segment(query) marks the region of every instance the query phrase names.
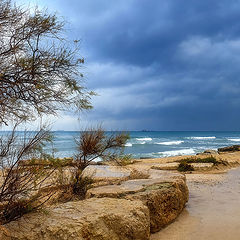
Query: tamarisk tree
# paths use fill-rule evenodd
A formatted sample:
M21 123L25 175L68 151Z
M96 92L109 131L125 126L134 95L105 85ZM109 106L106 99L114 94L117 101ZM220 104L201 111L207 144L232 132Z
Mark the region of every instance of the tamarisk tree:
M37 132L25 132L23 136L18 134L16 130L20 123L31 121L45 115L57 114L61 110L81 110L91 108L90 99L94 93L86 90L82 85L82 80L83 75L80 71L84 60L79 54L78 41L76 41L71 44L64 38L64 22L59 21L55 14L49 14L45 11L26 9L16 6L9 0L0 0L0 128L10 123L14 126L10 134L0 136L0 224L8 222L19 217L31 209L36 209L52 196L52 192L49 193L42 188L50 187L55 187L48 184L50 180L44 181L52 174L56 167L49 169L42 165L26 165L26 160L42 160L44 143L51 141L51 134L47 129L42 127Z
M78 110L91 108L90 99L93 92L88 92L82 85L81 78L84 76L78 71L85 60L79 56L78 40L71 44L64 38L63 29L64 23L58 20L55 14L49 14L45 11L40 11L37 9L33 12L28 9L23 9L15 5L9 0L0 0L0 124L8 124L9 120L23 119L32 120L44 114L56 114L59 110L70 109Z
M87 190L86 186L86 179L82 175L84 169L88 166L94 161L100 158L105 161L112 161L118 164L123 160L122 157L129 157L124 154L123 150L126 143L129 138L128 134L123 132L106 134L102 128L98 127L99 128L91 128L84 131L80 133L79 137L75 139L77 151L74 157L76 165L75 172L73 188L73 193L84 196Z
M84 60L79 53L78 40L70 44L64 36L64 22L60 21L55 14L50 14L46 11L26 9L16 6L9 0L0 0L0 128L11 123L14 127L8 136L0 136L0 224L8 222L21 216L25 213L40 206L52 196L53 190L63 186L58 186L54 178L48 178L59 167L55 162L48 159L49 165L39 164L43 159L44 143L51 141L51 132L43 128L29 136L29 132L25 132L22 139L17 130L20 123L31 121L45 115L54 115L63 110L73 110L78 111L91 108L90 98L95 93L87 91L82 82L83 75L81 70ZM89 185L82 173L87 166L99 157L105 160L119 160L123 154L123 148L128 138L127 134L121 133L108 136L100 129L90 129L82 133L76 141L77 153L73 158L75 169L73 186L66 186L76 195L83 197Z

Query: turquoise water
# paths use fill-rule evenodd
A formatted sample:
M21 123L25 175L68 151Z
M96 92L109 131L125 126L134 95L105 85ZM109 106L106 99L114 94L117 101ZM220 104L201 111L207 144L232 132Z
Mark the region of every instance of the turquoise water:
M144 131L133 131L129 132L130 138L126 144L125 149L125 153L130 154L135 158L156 158L170 156L195 154L203 151L206 149L216 149L220 147L228 146L236 144L240 144L240 132L221 132L211 131L202 132L194 131L188 131L184 132L180 131L176 132L170 131L156 131L152 132ZM52 133L55 135L53 144L46 146L46 150L51 154L53 147L55 150L55 157L72 157L76 151L75 138L79 137L81 133L76 131L57 131ZM107 136L117 132L106 132ZM8 132L0 132L0 135L8 134ZM24 132L19 132L21 136Z
M220 147L232 145L236 144L240 144L240 132L222 132L210 131L202 132L195 131L177 132L169 131L139 132L134 131L129 133L131 138L127 143L125 149L125 153L131 154L135 158L145 157L148 158L156 158L169 156L182 155L195 154L203 151L206 149L216 149ZM73 155L75 151L75 147L74 138L79 136L81 134L79 132L67 131L58 131L54 133L55 137L53 147L58 150L55 154L55 156L60 157L68 157ZM114 132L107 132L108 135Z

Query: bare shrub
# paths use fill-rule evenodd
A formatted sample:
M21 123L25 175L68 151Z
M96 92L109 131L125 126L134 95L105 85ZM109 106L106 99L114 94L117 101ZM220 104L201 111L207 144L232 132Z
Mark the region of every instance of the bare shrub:
M0 167L1 171L0 194L0 221L3 223L10 221L19 217L29 211L38 208L48 200L54 192L44 192L43 189L52 185L52 181L46 182L58 166L49 168L44 165L37 164L35 165L25 165L21 162L27 159L38 159L39 162L45 156L43 150L44 143L51 141L51 135L49 131L43 129L43 128L36 132L24 132L20 133L16 131L17 123L10 135L5 135L0 138Z
M132 159L132 155L131 154L127 154L125 155L121 155L117 157L114 161L117 165L121 166L125 166L135 163L136 161Z
M82 189L82 183L87 181L82 177L82 171L88 166L95 160L99 158L103 159L105 161L115 161L121 156L123 156L123 150L127 140L129 139L129 135L125 133L114 133L107 135L102 128L93 129L93 128L85 131L80 134L79 138L75 140L77 147L77 153L74 157L76 165L75 177L74 178L73 192L77 194L82 194L79 189Z
M114 133L107 135L101 127L96 129L89 129L85 131L80 133L79 139L76 138L75 140L77 147L77 153L74 157L78 169L83 170L93 161L100 158L106 161L118 159L119 156L123 155L123 150L125 146L126 142L129 138L129 135L125 133Z
M90 98L94 93L86 90L82 83L83 74L80 70L84 60L80 54L78 41L70 42L65 39L64 30L64 23L54 14L50 14L46 11L19 7L10 0L0 0L0 127L17 122L9 135L0 137L0 221L4 223L17 218L26 212L39 207L51 197L54 192L46 190L50 188L54 189L56 184L51 182L52 173L60 166L64 164L44 153L43 144L51 140L51 133L43 128L36 132L24 132L21 136L15 131L21 121L28 122L44 115L55 114L63 110L81 110L91 108Z
M0 0L0 126L16 123L11 133L0 137L0 224L16 219L30 210L36 209L50 199L60 185L64 185L64 180L61 174L61 168L70 164L71 160L63 161L51 157L43 151L44 143L51 141L51 133L43 128L38 131L18 133L16 129L21 121L29 122L45 115L56 115L59 111L70 110L78 111L92 108L90 101L91 96L95 94L84 87L82 80L83 76L81 68L85 61L79 52L79 41L66 41L64 30L64 22L54 14L50 14L44 10L19 7L10 0ZM59 169L60 177L56 175L55 169Z

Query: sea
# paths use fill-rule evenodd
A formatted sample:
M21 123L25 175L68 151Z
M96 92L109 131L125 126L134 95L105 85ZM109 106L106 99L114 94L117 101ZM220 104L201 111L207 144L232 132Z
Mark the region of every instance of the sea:
M193 155L202 152L207 149L212 149L216 150L221 147L229 146L233 145L240 144L240 131L192 131L130 131L128 133L130 137L125 146L124 152L127 154L131 154L133 158L158 158L170 156L185 155ZM48 152L53 148L55 157L72 157L76 151L75 138L79 138L81 132L71 131L58 131L54 132L54 140L52 145L46 146ZM107 136L118 132L106 132Z

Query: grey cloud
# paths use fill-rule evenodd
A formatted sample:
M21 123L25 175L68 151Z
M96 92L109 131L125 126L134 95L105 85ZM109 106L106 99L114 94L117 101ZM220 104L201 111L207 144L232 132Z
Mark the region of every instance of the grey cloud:
M164 0L160 1L146 0L128 0L114 1L100 0L90 1L37 0L41 6L48 6L51 11L56 10L69 21L69 37L83 39L82 51L86 59L86 66L84 70L88 87L97 91L101 95L93 100L95 109L84 118L94 122L98 121L103 122L109 129L117 128L165 130L239 130L240 114L240 77L240 0L188 0Z

